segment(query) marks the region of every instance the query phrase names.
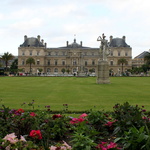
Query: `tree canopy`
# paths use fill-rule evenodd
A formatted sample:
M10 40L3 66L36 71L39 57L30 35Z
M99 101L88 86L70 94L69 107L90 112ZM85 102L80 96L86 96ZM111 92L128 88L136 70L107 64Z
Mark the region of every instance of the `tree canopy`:
M122 67L122 74L123 72L123 65L128 63L126 59L125 58L122 58L118 59L118 64L120 65L121 63Z
M32 72L31 67L32 64L35 64L35 62L34 58L30 57L26 60L26 64L29 64L30 66L30 74Z
M3 54L1 58L5 63L5 67L6 66L5 70L7 71L8 69L8 63L10 59L11 61L14 57L11 53L7 52L5 54L4 52L4 56Z

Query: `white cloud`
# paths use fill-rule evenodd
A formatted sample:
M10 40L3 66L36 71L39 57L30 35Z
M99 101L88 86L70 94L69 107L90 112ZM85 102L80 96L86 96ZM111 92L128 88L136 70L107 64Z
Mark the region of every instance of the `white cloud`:
M25 21L21 21L10 25L10 28L12 28L19 31L20 29L20 31L31 30L42 26L43 22L43 20L38 18L34 18L31 20Z
M76 34L77 41L83 41L84 46L94 47L98 47L99 43L96 41L97 37L103 33L105 33L107 39L109 39L109 36L118 37L126 36L127 42L133 49L134 56L145 50L149 49L150 43L150 37L149 28L150 24L149 15L150 10L149 8L150 4L150 0L78 0L74 1L64 0L28 0L24 1L20 0L6 0L0 2L1 9L0 12L0 18L1 22L0 27L0 39L2 43L9 40L14 42L11 44L13 45L9 44L1 49L8 49L7 51L13 48L13 52L17 54L17 49L19 45L23 42L22 40L24 35L31 36L36 36L40 34L49 47L56 47L63 46L67 40L72 42L75 34ZM14 34L16 38L12 39L12 38ZM15 46L17 47L12 47L12 45Z

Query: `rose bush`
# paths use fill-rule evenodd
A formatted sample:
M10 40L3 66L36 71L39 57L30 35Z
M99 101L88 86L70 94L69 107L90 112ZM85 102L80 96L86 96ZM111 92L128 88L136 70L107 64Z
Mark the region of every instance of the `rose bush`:
M0 149L28 149L33 148L41 150L57 150L61 149L84 150L108 150L127 149L132 147L132 150L136 147L140 147L145 150L149 150L150 148L148 142L150 138L149 129L150 131L150 113L145 110L144 106L140 107L136 105L137 106L132 106L127 102L123 104L115 104L113 112L108 112L93 110L87 112L75 117L65 116L68 111L57 112L59 113L54 114L49 105L45 107L47 110L25 110L21 108L16 110L3 106L1 106L0 111ZM136 138L140 137L140 140L132 139L136 137ZM68 104L64 106L68 109ZM29 105L31 105L33 109L33 103Z

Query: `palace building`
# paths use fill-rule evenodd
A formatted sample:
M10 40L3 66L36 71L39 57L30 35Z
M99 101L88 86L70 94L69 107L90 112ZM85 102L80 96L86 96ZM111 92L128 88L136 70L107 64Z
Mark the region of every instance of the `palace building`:
M65 45L65 46L60 47L56 48L48 48L46 43L44 43L44 41L38 34L37 38L33 37L27 37L25 34L23 44L20 45L18 49L18 65L19 69L24 69L22 70L26 73L30 73L30 68L29 64L26 64L26 60L30 57L34 58L35 62L36 63L31 65L32 69L32 74L37 74L39 71L39 69L43 71L41 72L48 75L51 74L62 74L62 69L69 73L70 74L84 73L86 74L97 73L97 67L99 56L99 48L94 48L88 47L83 45L82 41L78 44L75 38L71 44L67 41ZM126 43L126 39L124 35L122 38L113 38L111 35L108 43L111 50L111 52L109 56L108 55L108 60L111 73L112 72L115 74L120 74L121 70L121 65L118 64L118 60L122 58L126 59L128 63L124 65L124 72L132 68L132 48L128 45Z

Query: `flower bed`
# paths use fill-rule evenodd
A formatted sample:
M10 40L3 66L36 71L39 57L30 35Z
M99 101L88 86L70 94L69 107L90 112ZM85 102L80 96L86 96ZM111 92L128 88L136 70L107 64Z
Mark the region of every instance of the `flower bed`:
M136 150L150 150L150 120L149 115L144 108L144 106L140 107L136 106L132 106L127 102L122 105L121 104L117 104L113 107L114 111L112 112L96 111L92 110L87 113L84 113L75 118L69 117L62 113L60 114L52 114L50 110L50 106L46 106L47 111L34 110L30 111L26 111L22 109L14 110L8 108L3 105L0 109L0 149L13 150L26 150L30 149L43 150L70 150L68 149L77 150L115 150L119 149Z

